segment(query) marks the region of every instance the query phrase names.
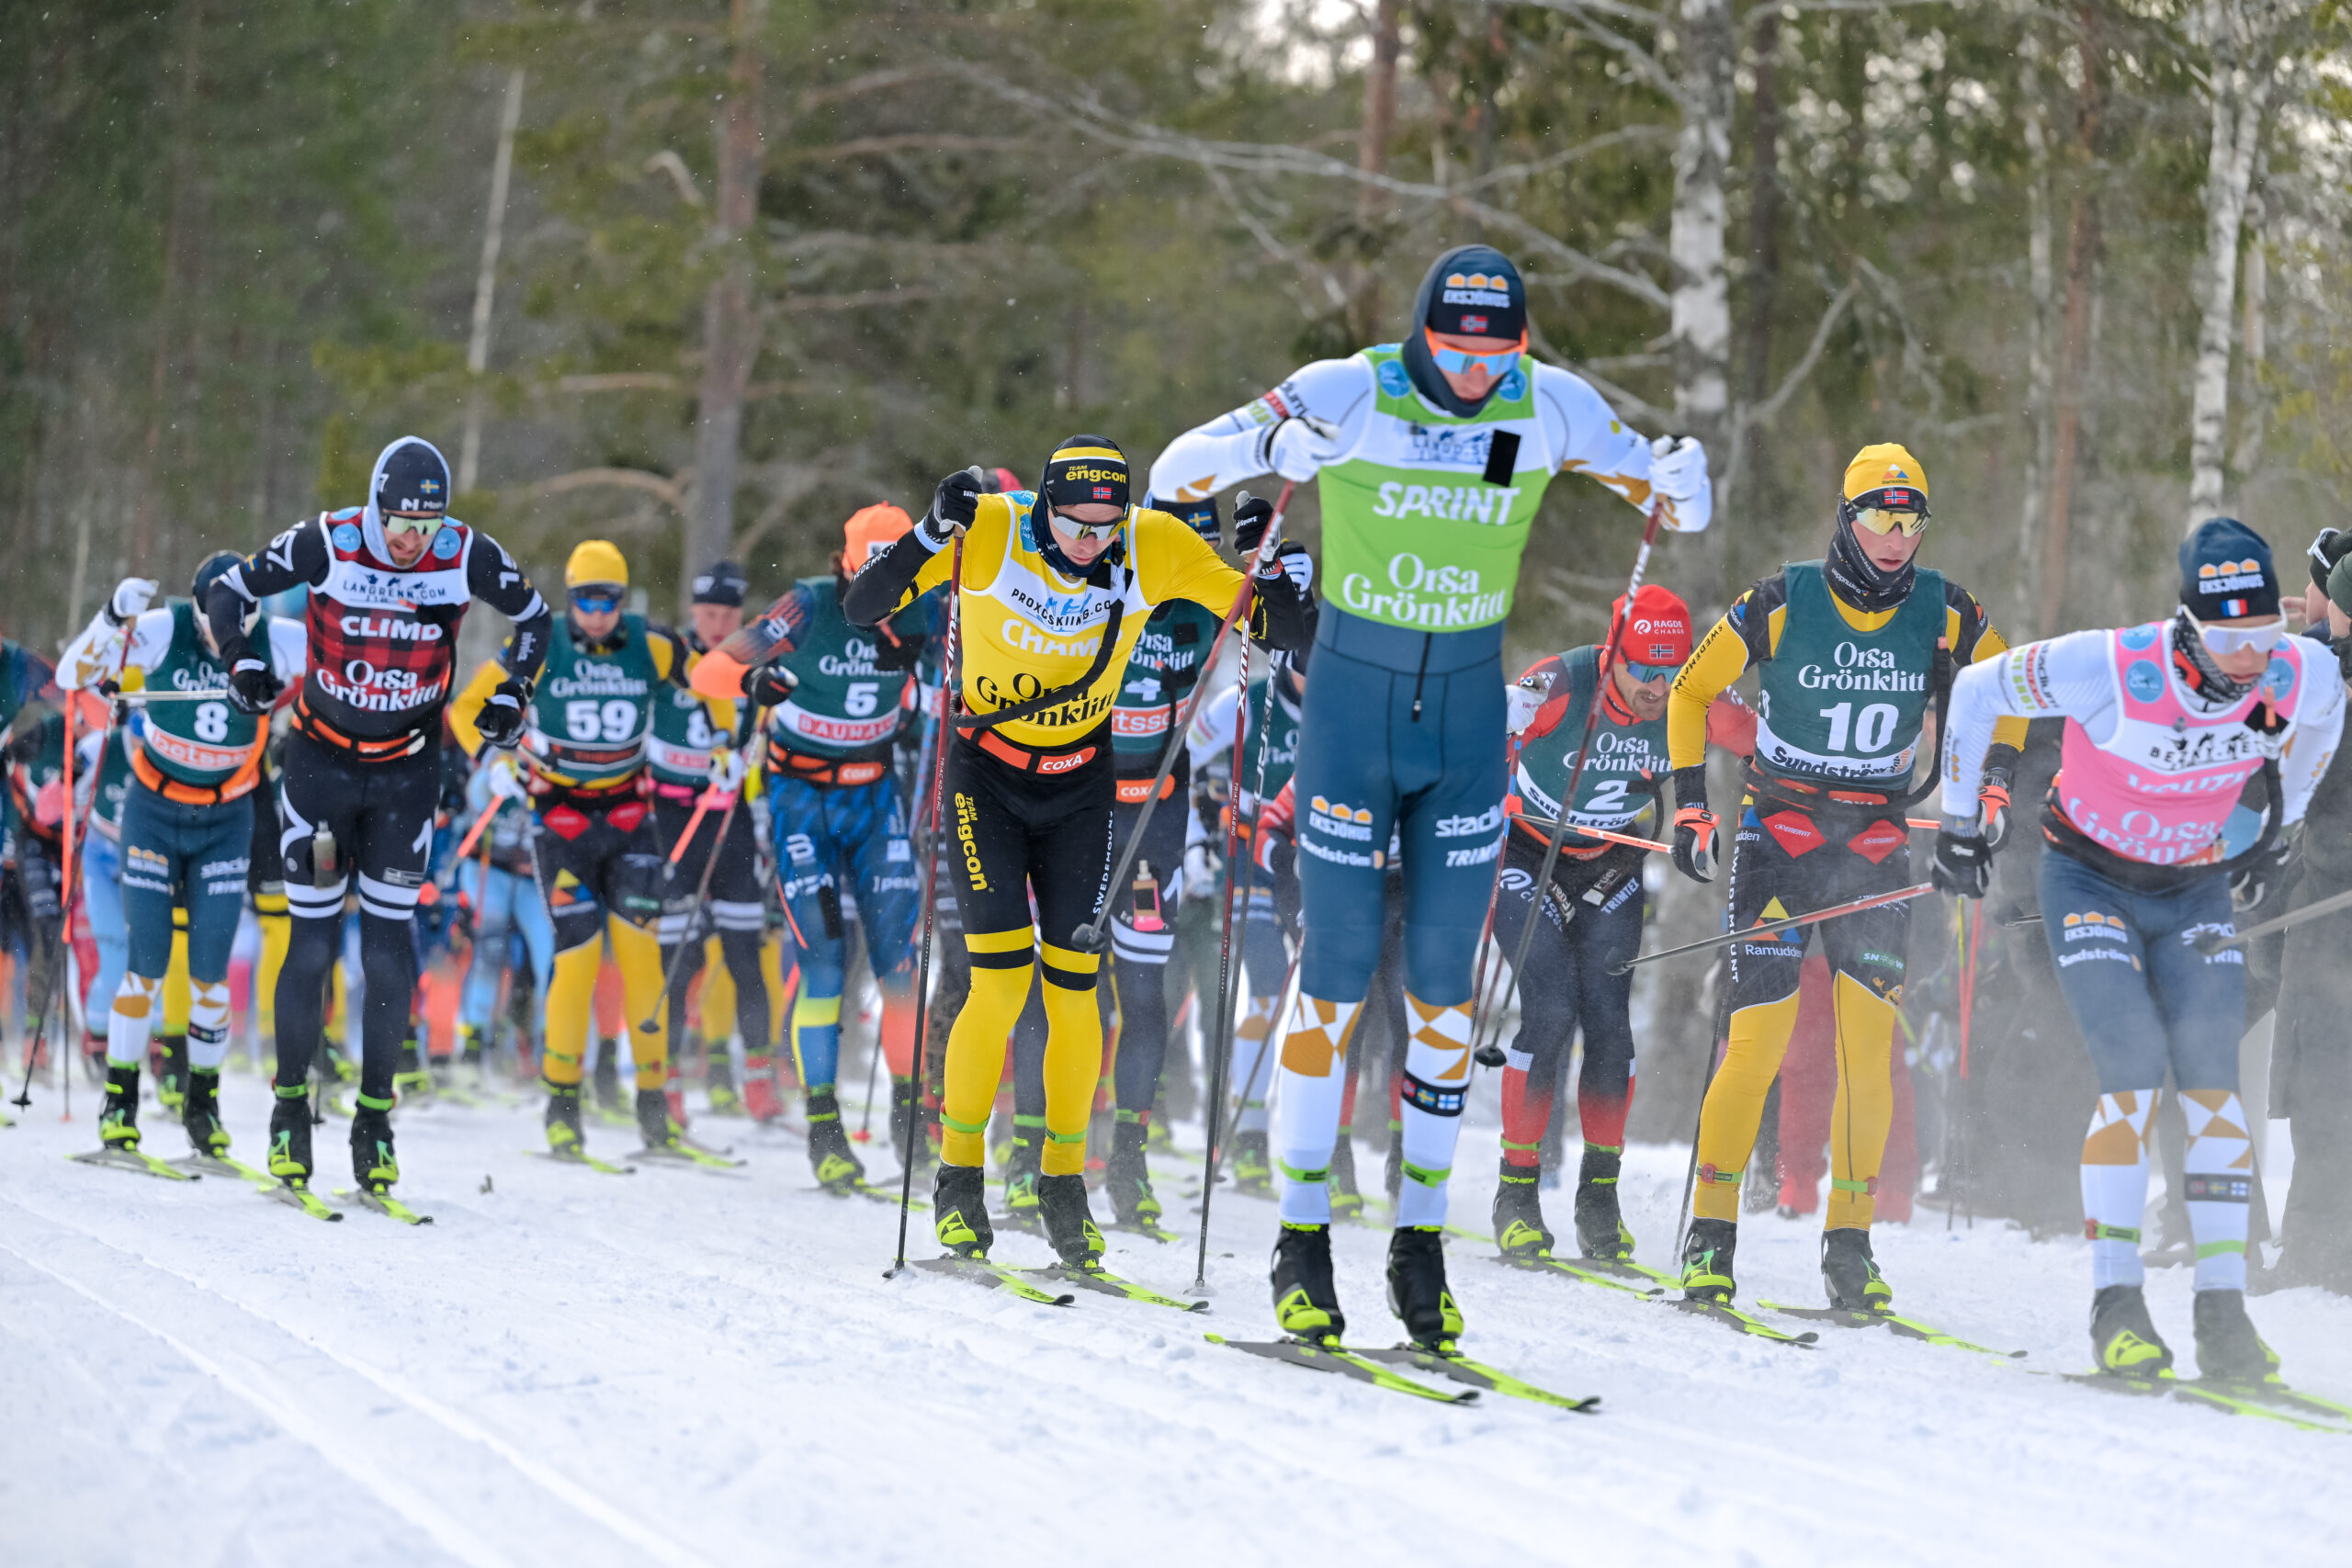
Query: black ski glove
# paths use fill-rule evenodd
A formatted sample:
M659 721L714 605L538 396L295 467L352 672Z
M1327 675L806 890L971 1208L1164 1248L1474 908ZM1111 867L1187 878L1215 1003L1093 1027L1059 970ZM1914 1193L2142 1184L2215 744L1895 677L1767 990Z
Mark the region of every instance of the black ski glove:
M255 716L267 714L283 689L283 684L276 676L267 660L249 653L233 660L230 674L229 695L231 702L243 713Z
M499 750L513 750L521 739L525 726L525 708L530 698L530 689L523 682L510 677L495 688L477 716L477 727L485 743Z
M1981 900L1988 891L1992 849L1982 832L1962 832L1948 826L1939 830L1929 880L1939 892Z
M1238 495L1234 516L1234 548L1245 561L1253 558L1275 513L1271 502L1244 491Z
M1718 819L1708 807L1705 767L1702 764L1675 770L1674 778L1677 808L1673 820L1672 861L1676 868L1685 875L1702 883L1711 883L1718 848Z
M787 671L777 665L770 664L757 667L747 672L743 680L744 695L755 706L775 707L788 700L797 687L797 679Z
M2290 885L2295 874L2296 840L2282 831L2266 852L2232 874L2231 884L2233 905L2240 912L2253 909Z
M978 498L983 491L980 478L969 468L958 470L940 480L935 490L933 507L921 526L926 541L934 550L976 520Z

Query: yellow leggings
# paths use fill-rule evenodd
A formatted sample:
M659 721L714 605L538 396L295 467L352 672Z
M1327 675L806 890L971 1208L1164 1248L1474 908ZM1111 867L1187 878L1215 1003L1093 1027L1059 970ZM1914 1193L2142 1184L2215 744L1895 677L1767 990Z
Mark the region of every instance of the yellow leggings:
M1875 1187L1893 1115L1891 1052L1897 1019L1894 1006L1840 972L1833 976L1832 997L1838 1077L1830 1139L1832 1188L1825 1207L1825 1228L1869 1227L1874 1216ZM1738 1216L1741 1176L1755 1145L1765 1098L1777 1075L1797 1018L1799 999L1793 992L1785 998L1741 1009L1731 1015L1727 1050L1704 1100L1698 1142L1694 1217L1735 1221Z
M1095 989L1100 957L1043 942L1041 965L1031 928L965 935L971 960L971 990L950 1032L944 1067L942 1159L946 1165L981 1166L988 1119L1004 1072L1008 1040L1026 1000L1034 968L1042 967L1048 1032L1044 1062L1046 1141L1041 1162L1044 1175L1070 1175L1083 1171L1094 1084L1101 1070L1102 1035Z
M254 904L262 939L261 951L253 983L260 1035L275 1040L275 995L290 939L290 921L286 897L282 892L256 894Z
M664 1089L668 1078L666 1010L659 942L654 934L614 915L607 915L605 933L624 983L626 1023L636 1067L636 1085L639 1090ZM597 980L605 942L593 940L557 953L545 1006L545 1080L553 1088L576 1088L582 1081ZM650 1032L638 1026L650 1017L654 1024Z

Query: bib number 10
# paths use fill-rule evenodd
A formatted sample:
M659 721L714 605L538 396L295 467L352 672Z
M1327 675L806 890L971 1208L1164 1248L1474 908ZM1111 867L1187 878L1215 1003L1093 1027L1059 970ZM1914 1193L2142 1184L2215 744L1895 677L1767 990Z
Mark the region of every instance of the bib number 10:
M1828 750L1839 752L1852 750L1867 756L1882 752L1890 742L1900 712L1895 705L1888 704L1872 704L1862 708L1858 720L1853 711L1854 705L1849 701L1820 711L1820 716L1829 723Z

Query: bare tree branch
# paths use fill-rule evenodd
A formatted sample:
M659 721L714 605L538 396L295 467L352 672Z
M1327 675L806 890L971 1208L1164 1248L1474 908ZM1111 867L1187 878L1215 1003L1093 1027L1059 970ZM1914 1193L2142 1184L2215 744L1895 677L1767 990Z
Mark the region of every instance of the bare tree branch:
M667 175L674 185L682 200L692 209L700 209L704 205L704 199L681 155L673 150L663 149L650 156L642 166L647 173L660 172Z
M842 293L788 295L769 302L764 310L775 314L796 314L910 303L941 297L951 293L948 289L927 286L911 286L903 288Z
M1739 419L1747 425L1767 425L1774 420L1798 388L1807 379L1822 357L1836 324L1854 299L1860 285L1850 280L1836 296L1818 321L1804 354L1770 396L1753 408L1742 410Z
M888 154L903 152L1021 152L1037 148L1040 144L1032 139L950 134L899 133L862 138L814 147L779 147L771 155L776 161L813 161Z
M689 480L684 473L671 479L647 470L616 468L592 468L556 476L523 486L525 494L541 498L608 486L647 492L683 515L684 511L684 491Z

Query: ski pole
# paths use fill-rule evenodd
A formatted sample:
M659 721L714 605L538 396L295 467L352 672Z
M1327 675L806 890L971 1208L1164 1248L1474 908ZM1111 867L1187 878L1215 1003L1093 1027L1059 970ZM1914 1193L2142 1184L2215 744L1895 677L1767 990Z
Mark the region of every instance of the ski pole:
M1727 970L1721 979L1708 1046L1708 1059L1693 1124L1690 1150L1686 1168L1686 1181L1678 1219L1678 1233L1673 1253L1679 1261L1683 1252L1690 1221L1698 1159L1697 1147L1703 1126L1704 1104L1722 1055L1728 1054L1727 1030L1734 976Z
M1642 584L1654 545L1663 522L1666 508L1662 498L1650 508L1625 595L1611 613L1605 639L1597 651L1595 682L1589 703L1584 732L1566 791L1562 795L1564 812L1572 809L1593 743L1607 682L1611 678L1611 657L1624 620ZM1494 1021L1498 1033L1500 1017L1510 1004L1538 922L1531 918L1522 927L1499 1006L1495 1010ZM1565 814L1554 826L1534 886L1539 890L1549 885L1568 826ZM1474 1055L1478 1043L1474 1033Z
M639 1025L639 1034L662 1033L662 1016L687 953L696 945L698 930L708 892L729 829L741 802L751 766L756 762L765 737L761 732L752 742L753 755L747 759L745 784L739 784L721 816L715 843L699 878L693 905L689 908L684 935L665 971L662 987L655 1003L655 1011ZM692 829L680 837L678 849L684 849ZM679 853L673 849L669 863L675 863Z
M1248 1096L1260 1083L1260 1071L1271 1063L1279 1048L1280 1027L1295 1000L1300 958L1295 955L1289 964L1275 1011L1270 1023L1270 1035L1265 1048L1261 1051L1250 1077L1236 1088L1227 1119L1238 1130L1238 1120L1248 1102ZM1213 1156L1209 1169L1210 1179L1213 1184L1221 1170L1223 1150L1221 1145Z
M1246 724L1250 646L1245 638L1242 648L1239 692L1236 705L1234 756L1228 781L1224 841L1225 858L1218 978L1218 1004L1215 1018L1213 1087L1204 1112L1207 1134L1204 1154L1204 1177L1195 1276L1190 1293L1206 1296L1205 1260L1216 1168L1220 1161L1218 1126L1223 1111L1224 1067L1231 1049L1233 991L1237 978L1231 960L1236 890L1239 881L1237 851L1239 824L1238 796L1241 750ZM1276 526L1269 525L1268 541L1273 538ZM1261 742L1261 763L1264 760L1265 746ZM1244 597L1250 592L1245 583Z
M914 1026L913 1092L908 1102L907 1156L902 1162L902 1184L895 1260L883 1278L892 1279L906 1267L906 1247L913 1170L916 1163L920 1102L926 1077L926 1038L935 919L939 832L943 814L944 777L949 727L954 713L960 613L960 575L962 536L958 531L953 547L948 599L949 622L946 650L943 659L937 747L933 749L928 840L925 848L922 935L921 939Z
M1244 575L1244 583L1201 661L1204 674L1214 666L1227 635L1253 601L1255 575L1270 561L1280 540L1284 510L1295 487L1286 482L1277 500L1265 534ZM1177 748L1172 743L1164 752L1131 832L1106 887L1114 890L1123 886L1171 770ZM1092 919L1076 929L1069 944L1079 952L1100 953L1114 903L1108 897ZM1171 727L1171 742L1187 732L1208 690L1205 682L1196 683L1182 715ZM1247 491L1237 493L1237 509L1250 499ZM1244 668L1246 671L1248 639L1245 631Z
M1482 1034L1489 989L1487 974L1494 922L1503 876L1505 857L1498 844L1494 874L1490 880L1489 896L1478 942L1473 980L1472 1040L1476 1041ZM1511 780L1515 779L1521 739L1515 733L1506 739L1506 801ZM1507 1059L1498 1044L1490 1043L1483 1051L1473 1054L1477 1065L1494 1068L1505 1065Z
M2346 891L2318 900L2285 914L2259 923L2231 935L2222 936L2211 932L2199 933L2195 943L2200 952L2209 955L2229 947L2242 946L2256 939L2287 930L2352 906L2352 891Z
M865 1101L860 1128L851 1135L853 1141L863 1144L871 1142L870 1124L877 1063L882 1052L881 1043L877 1035L869 1051L869 1067L865 1091Z
M1614 831L1589 827L1571 822L1567 824L1567 830L1582 836L1621 845L1649 851L1671 853L1670 844ZM1558 820L1523 813L1513 813L1516 819L1539 827L1557 829Z
M1813 912L1720 933L1710 938L1665 950L1639 955L1611 966L1611 974L1623 974L1636 966L1672 957L1770 935L1884 905L1900 902L1933 892L1933 883L1924 883L1889 892L1866 897Z
M486 807L458 846L453 858L454 862L462 862L469 856L497 812L505 802L506 796L493 795Z

